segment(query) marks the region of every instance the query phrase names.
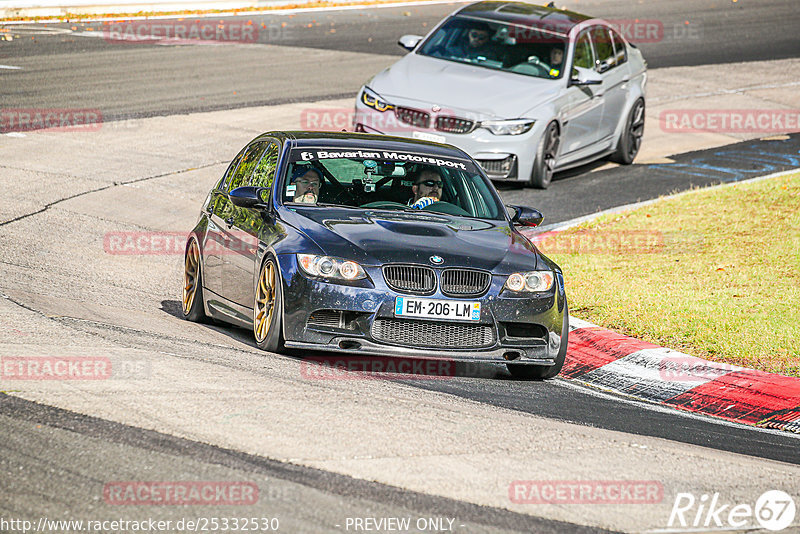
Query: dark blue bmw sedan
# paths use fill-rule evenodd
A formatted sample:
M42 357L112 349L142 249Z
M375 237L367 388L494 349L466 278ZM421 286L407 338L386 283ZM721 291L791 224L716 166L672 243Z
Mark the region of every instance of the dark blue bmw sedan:
M505 363L514 377L547 378L557 375L564 363L568 336L568 313L562 271L518 231L519 227L540 225L543 215L531 208L503 205L497 191L478 165L465 152L448 145L366 134L305 132L268 132L257 137L239 152L209 194L202 207L200 219L187 241L182 301L184 318L197 322L209 317L252 329L258 346L265 350L308 349L370 355Z

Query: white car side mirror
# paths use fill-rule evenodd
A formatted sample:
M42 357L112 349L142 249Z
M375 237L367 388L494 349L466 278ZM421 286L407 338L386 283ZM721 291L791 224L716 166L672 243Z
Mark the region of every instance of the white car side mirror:
M404 35L398 40L398 44L402 47L409 51L413 51L422 39L424 37L417 35Z
M602 84L602 76L597 72L591 69L580 67L574 67L570 79L570 85L584 86L591 85L598 85Z

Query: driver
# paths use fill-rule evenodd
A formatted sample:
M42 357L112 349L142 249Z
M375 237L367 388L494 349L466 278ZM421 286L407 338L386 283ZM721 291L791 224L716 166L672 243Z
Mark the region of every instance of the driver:
M322 179L320 171L314 168L310 168L300 167L295 173L295 178L293 181L296 187L293 202L301 203L316 204L318 200Z
M408 202L412 208L421 209L434 203L440 201L443 185L442 177L435 170L429 169L423 169L416 179L412 188L413 198Z
M491 43L490 38L494 32L488 24L480 22L470 27L464 34L463 41L454 47L453 54L470 60L485 59L497 60L497 51Z

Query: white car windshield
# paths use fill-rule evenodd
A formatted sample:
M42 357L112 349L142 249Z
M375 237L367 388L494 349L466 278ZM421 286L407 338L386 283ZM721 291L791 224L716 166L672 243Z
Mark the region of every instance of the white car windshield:
M458 216L500 220L505 219L505 210L490 181L481 174L470 159L431 154L371 149L298 148L291 151L287 170L281 186L283 203L324 206L344 206L353 208L435 212Z
M420 48L418 53L422 55L471 64L518 74L548 79L560 78L563 72L567 41L565 37L545 30L497 22L489 22L462 17L452 17L435 32Z

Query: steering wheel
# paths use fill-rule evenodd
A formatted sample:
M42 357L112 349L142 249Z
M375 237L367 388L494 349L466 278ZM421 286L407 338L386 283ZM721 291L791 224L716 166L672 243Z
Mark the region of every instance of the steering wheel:
M468 212L462 208L449 202L443 201L437 201L421 209L421 211L427 211L451 215L470 216Z
M353 205L357 206L360 202L359 197L354 193L343 186L339 185L341 189L338 193L335 194L331 200L331 203L336 204L341 204L340 200L343 196L350 200Z

